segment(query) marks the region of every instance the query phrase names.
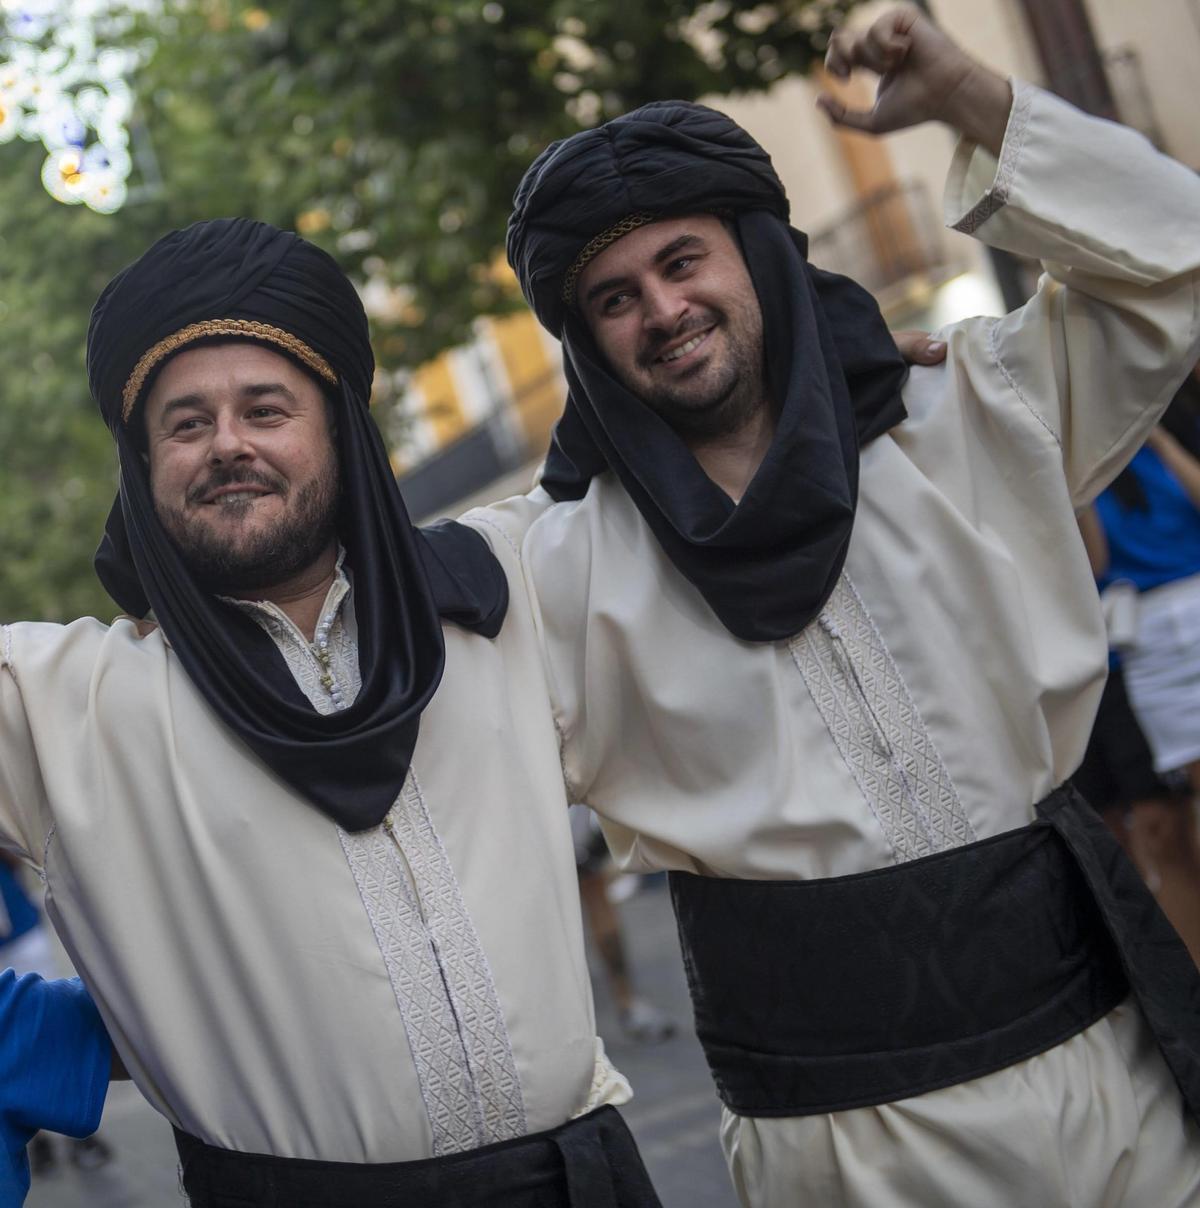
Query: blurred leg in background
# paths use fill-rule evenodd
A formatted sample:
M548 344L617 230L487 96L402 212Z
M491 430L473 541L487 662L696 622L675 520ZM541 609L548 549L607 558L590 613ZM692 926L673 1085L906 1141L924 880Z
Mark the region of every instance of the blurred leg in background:
M1200 766L1191 782L1185 775L1158 775L1152 752L1128 698L1123 670L1118 664L1111 669L1084 762L1073 778L1078 788L1099 812L1132 859L1196 961L1200 965L1200 847L1197 843L1192 783L1200 792Z
M571 806L571 822L582 906L587 930L602 964L622 1029L627 1038L639 1043L657 1043L667 1039L676 1032L676 1024L661 1009L635 993L630 973L617 910L609 895L611 863L602 833L593 813L584 806Z

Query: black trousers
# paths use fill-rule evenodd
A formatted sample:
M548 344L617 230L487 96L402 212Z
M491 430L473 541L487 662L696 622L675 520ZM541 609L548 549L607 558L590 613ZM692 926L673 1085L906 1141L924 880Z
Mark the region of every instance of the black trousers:
M234 1152L211 1146L176 1130L182 1182L193 1208L661 1208L633 1139L619 1113L613 1107L604 1107L552 1130L444 1157L389 1164L360 1164L291 1159Z

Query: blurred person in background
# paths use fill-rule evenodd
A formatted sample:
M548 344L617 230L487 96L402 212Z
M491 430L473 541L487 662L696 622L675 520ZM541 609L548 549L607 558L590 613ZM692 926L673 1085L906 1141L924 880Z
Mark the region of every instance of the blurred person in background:
M1200 381L1194 368L1145 443L1081 521L1093 570L1113 613L1125 614L1115 670L1111 672L1097 723L1100 751L1090 750L1081 772L1088 778L1101 760L1116 761L1124 756L1137 785L1126 786L1131 801L1130 824L1133 851L1164 909L1196 959L1200 962L1200 847L1196 833L1194 799L1200 792ZM1164 777L1181 774L1184 785L1173 790Z
M605 974L606 981L618 1013L618 1020L625 1036L636 1043L653 1044L669 1039L676 1031L675 1023L656 1005L635 992L619 915L611 896L611 858L601 830L592 812L584 806L574 805L571 809L571 826L584 917Z
M1109 555L1101 584L1128 583L1138 590L1136 632L1123 657L1130 698L1153 751L1155 767L1161 773L1185 768L1195 792L1200 793L1200 379L1194 368L1156 427L1148 435L1144 445L1095 505Z
M114 1071L110 1041L95 1006L78 979L46 980L36 973L19 974L7 968L0 975L0 1208L18 1208L30 1187L30 1166L26 1148L45 1128L81 1139L95 1132L99 1124L110 1077L124 1074L119 1067Z
M38 974L50 985L57 975L51 938L36 904L21 883L18 861L0 850L0 969L9 969L19 975ZM86 1135L72 1138L67 1150L70 1161L81 1169L93 1169L109 1161L113 1155L110 1146L97 1135ZM58 1154L54 1141L46 1131L40 1131L29 1142L29 1165L34 1175L50 1174L57 1166ZM50 988L44 994L51 995L56 992Z
M20 862L4 851L0 851L0 967L12 967L19 973L36 972L47 978L54 977L54 958L51 940L36 904L20 880Z
M49 913L141 1092L174 1125L183 1186L194 1208L231 1204L369 1208L400 1203L497 1208L649 1208L659 1203L616 1105L630 1096L596 1036L559 754L523 578L508 545L456 524L413 531L368 405L374 368L366 317L354 287L328 255L294 235L248 219L223 219L169 233L109 283L93 310L87 350L91 390L119 448L120 488L96 567L128 618L0 626L0 839L44 875Z
M522 555L537 607L571 798L595 808L623 868L669 871L700 1037L724 1105L722 1140L743 1203L1008 1207L1015 1204L1181 1208L1200 1198L1200 976L1148 890L1100 819L1065 782L1081 761L1106 673L1104 622L1074 517L1131 459L1200 349L1200 181L1136 134L978 65L913 9L834 36L826 63L836 77L862 66L881 76L875 109L862 114L822 99L833 121L874 134L941 119L961 135L946 190L947 221L958 230L1047 265L1035 297L1012 315L948 327L945 365L905 372L872 299L854 283L811 267L766 152L728 118L700 105L661 101L547 148L523 178L509 226L509 258L538 317L561 340L570 395L538 491L490 510Z

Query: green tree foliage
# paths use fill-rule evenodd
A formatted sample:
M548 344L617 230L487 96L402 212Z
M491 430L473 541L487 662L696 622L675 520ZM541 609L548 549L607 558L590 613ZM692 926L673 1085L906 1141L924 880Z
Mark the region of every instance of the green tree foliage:
M90 305L109 276L133 253L134 241L121 242L121 227L114 219L60 205L41 189L39 174L45 153L40 144L15 143L0 147L0 621L22 617L63 619L89 613L110 617L114 611L96 582L89 563L115 488L115 461L110 438L88 397L84 365L84 343Z
M89 307L106 280L164 230L217 215L250 214L299 231L322 245L385 302L372 313L376 354L388 369L411 367L469 336L474 318L520 304L508 274L498 271L510 198L523 170L546 143L653 99L762 91L787 74L807 71L823 53L826 36L855 0L748 4L725 0L665 0L634 6L617 0L278 0L177 0L126 37L151 40L155 49L133 82L138 96L133 191L125 208L107 217L52 201L40 186L41 146L17 142L0 147L0 440L4 451L0 505L0 618L113 613L88 565L116 481L110 442L87 397L83 353Z

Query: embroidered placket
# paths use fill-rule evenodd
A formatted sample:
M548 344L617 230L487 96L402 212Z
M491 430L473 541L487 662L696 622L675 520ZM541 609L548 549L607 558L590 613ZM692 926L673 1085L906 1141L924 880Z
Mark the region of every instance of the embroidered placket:
M483 1112L467 1058L461 1029L452 1005L444 973L417 891L411 865L394 833L395 805L383 825L361 833L338 832L377 942L401 1017L430 1126L432 1152L436 1157L485 1145Z
M947 769L878 630L848 576L843 575L817 621L789 642L791 656L838 750L879 825L898 863L975 840L975 836Z
M441 972L471 1079L481 1127L479 1145L517 1137L527 1132L523 1097L506 1024L490 967L448 857L433 824L416 771L411 770L398 801L384 822L397 848L404 853L431 944Z
M339 838L381 953L405 1031L430 1125L433 1154L443 1155L521 1136L528 1131L519 1076L490 966L413 770L381 826L355 834L338 828ZM350 587L341 573L310 643L283 613L269 605L244 605L272 636L302 690L319 713L348 709L362 687L356 644L340 613Z

